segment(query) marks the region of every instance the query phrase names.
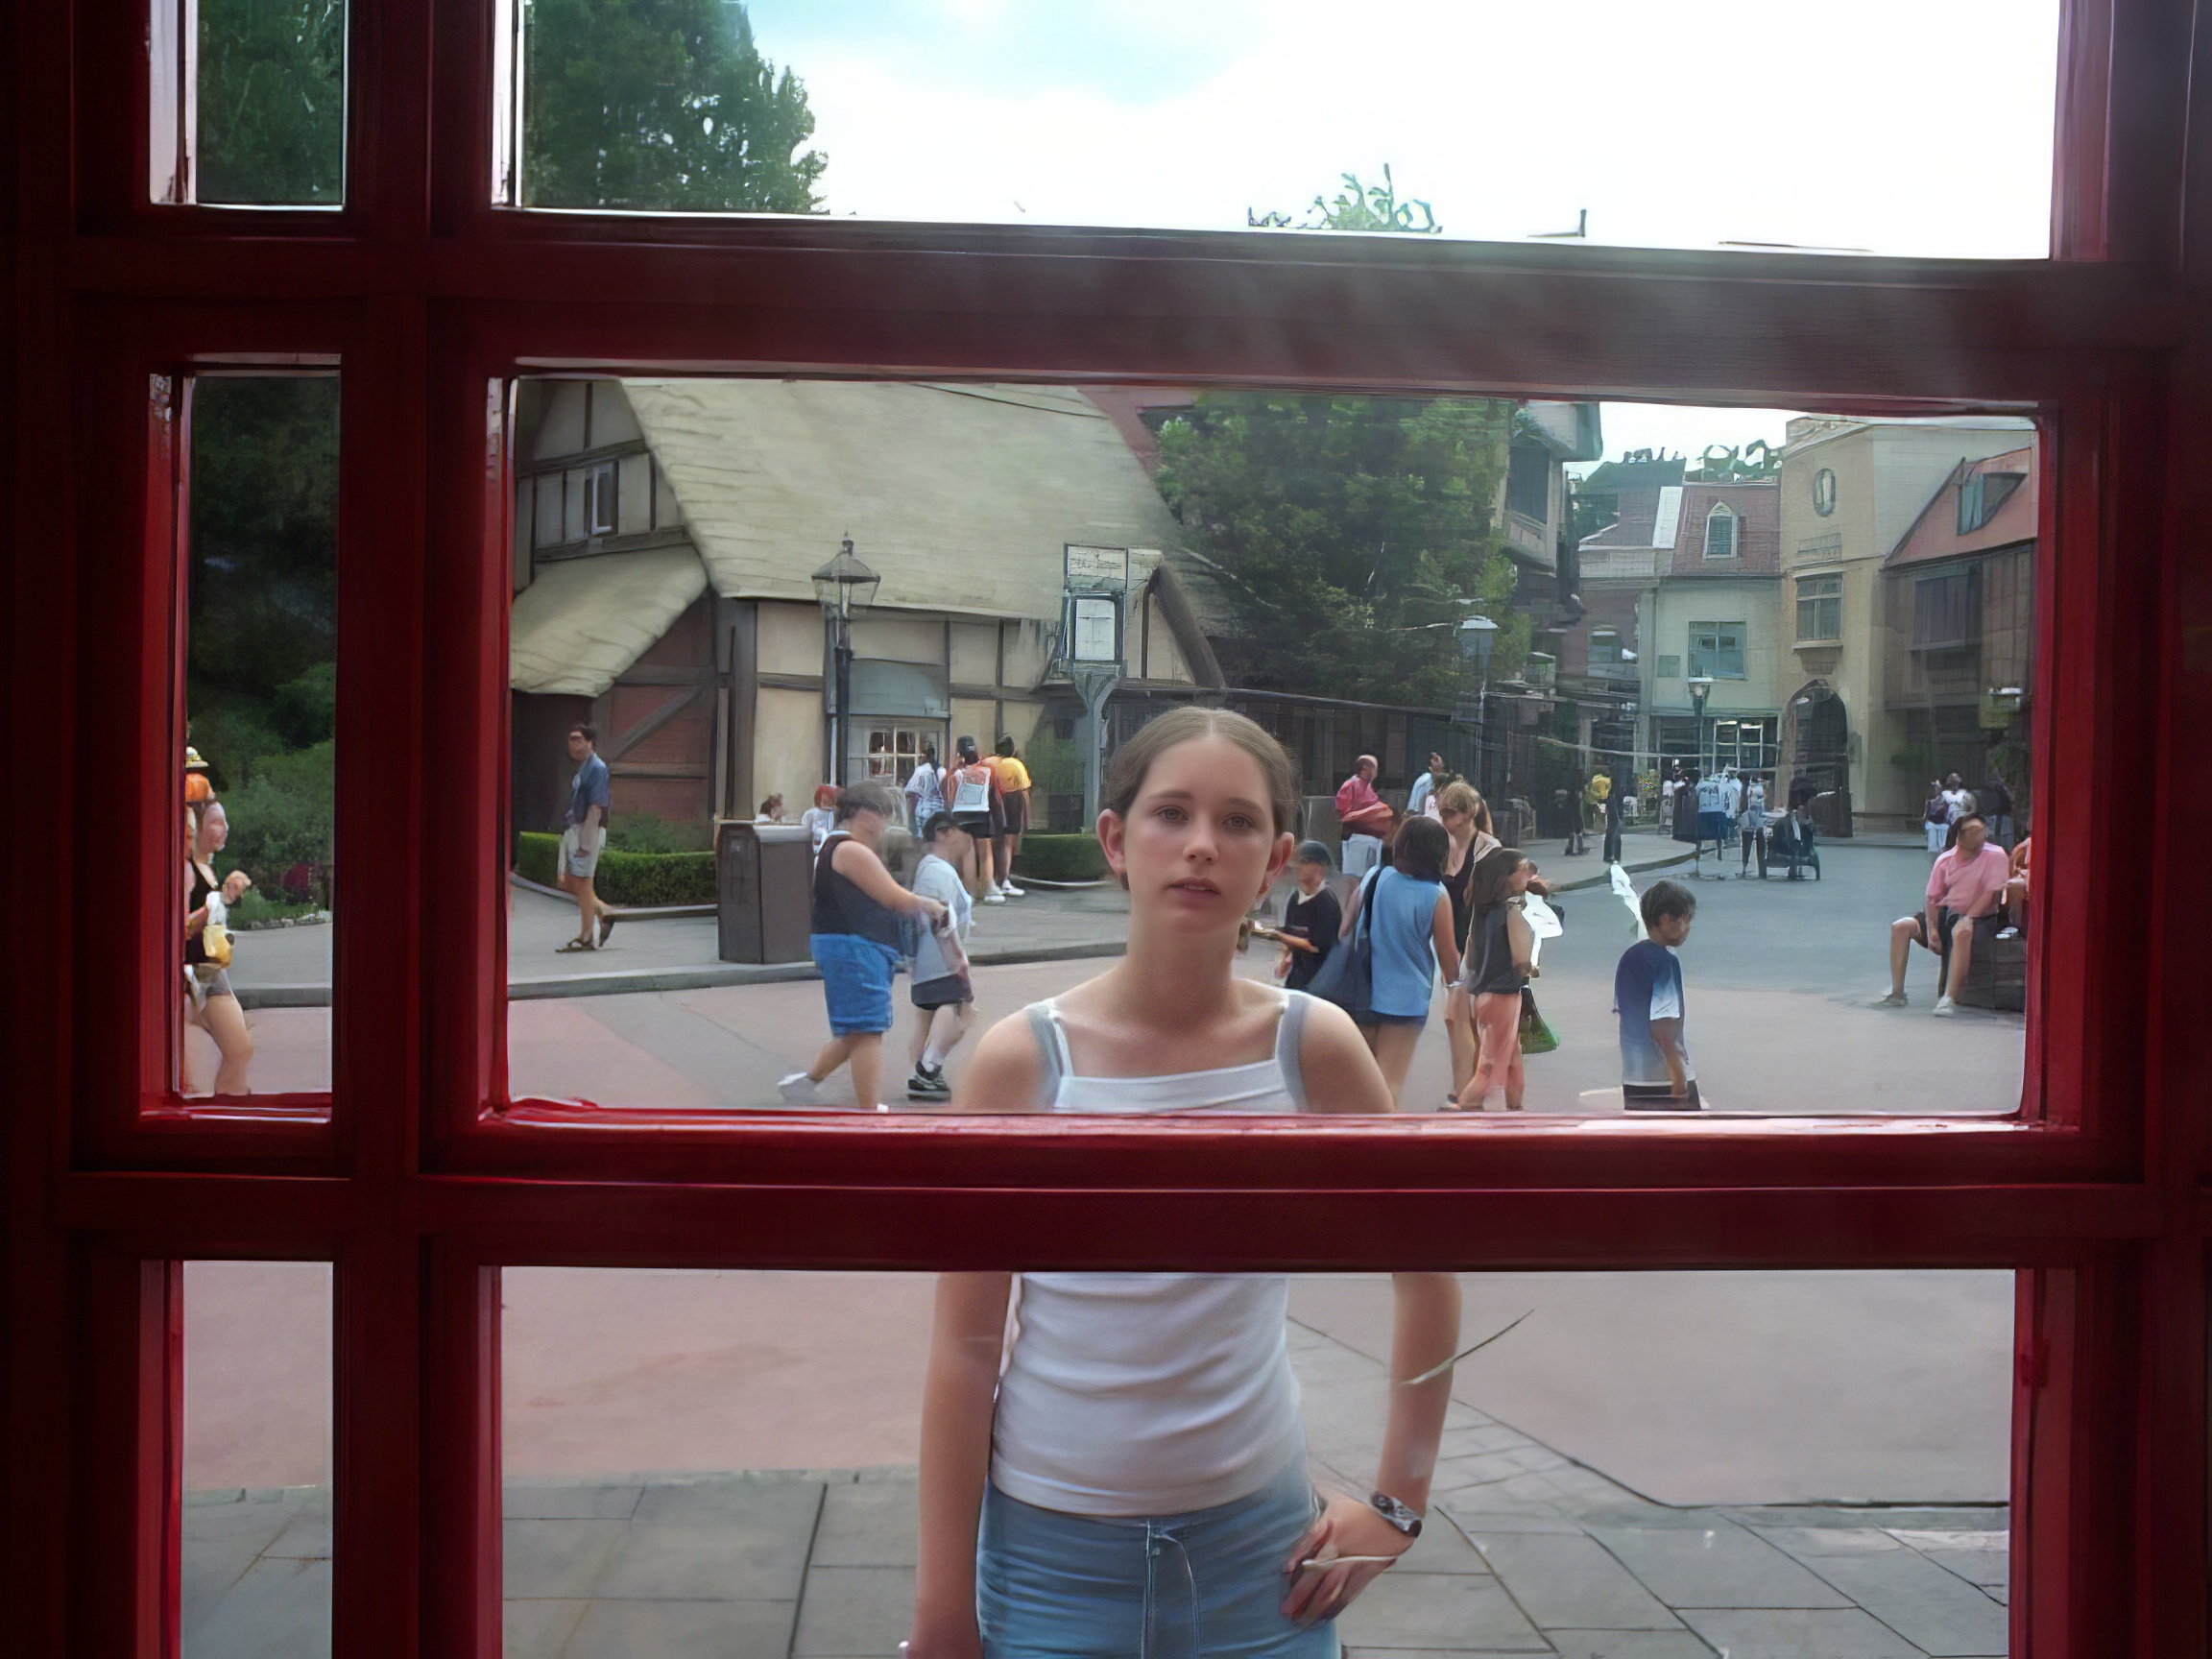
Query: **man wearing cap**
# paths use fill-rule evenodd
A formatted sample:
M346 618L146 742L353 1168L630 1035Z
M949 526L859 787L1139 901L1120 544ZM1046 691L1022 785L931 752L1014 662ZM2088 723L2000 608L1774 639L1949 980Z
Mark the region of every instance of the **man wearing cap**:
M570 757L578 762L561 843L559 878L561 886L577 897L581 928L579 936L558 948L563 953L593 950L604 945L616 920L613 910L596 899L594 888L596 863L606 839L606 823L611 804L611 780L606 762L595 755L596 729L589 724L579 724L571 728L566 741Z

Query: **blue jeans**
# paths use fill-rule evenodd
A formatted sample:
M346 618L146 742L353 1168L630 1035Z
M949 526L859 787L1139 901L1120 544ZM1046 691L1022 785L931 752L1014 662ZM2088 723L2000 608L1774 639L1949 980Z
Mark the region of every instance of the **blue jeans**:
M891 991L898 956L893 948L854 934L812 934L809 941L811 955L822 974L830 1026L834 1037L887 1032L893 1023Z
M1283 1565L1318 1508L1302 1455L1260 1491L1224 1504L1190 1513L1153 1518L1097 1518L1036 1507L987 1486L978 1545L977 1597L979 1624L986 1659L1333 1659L1340 1652L1333 1621L1299 1627L1280 1612L1291 1584Z

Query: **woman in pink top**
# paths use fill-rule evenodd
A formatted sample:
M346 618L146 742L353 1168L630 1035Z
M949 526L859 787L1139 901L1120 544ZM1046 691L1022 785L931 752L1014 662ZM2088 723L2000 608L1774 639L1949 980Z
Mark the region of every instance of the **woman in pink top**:
M1906 1006L1904 984L1910 949L1915 942L1948 961L1938 969L1938 994L1933 1012L1939 1018L1955 1014L1952 988L1963 985L1970 969L1974 920L1994 913L2003 901L2010 872L2009 860L2002 849L1987 843L1985 824L1981 814L1971 813L1958 820L1956 846L1937 856L1926 888L1924 913L1901 918L1892 925L1890 940L1891 987L1877 1006Z

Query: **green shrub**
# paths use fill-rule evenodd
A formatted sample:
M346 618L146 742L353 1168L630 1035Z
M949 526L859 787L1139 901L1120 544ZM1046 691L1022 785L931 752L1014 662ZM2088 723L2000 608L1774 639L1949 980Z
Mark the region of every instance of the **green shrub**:
M334 743L325 742L295 754L266 755L255 761L246 783L221 796L230 830L222 864L246 870L257 889L274 902L326 902L334 834ZM287 892L285 878L304 868L308 885Z
M1046 880L1078 881L1100 879L1108 874L1103 853L1094 835L1088 833L1028 833L1023 836L1021 854L1015 865L1016 875Z
M610 851L655 854L710 851L710 826L704 821L670 822L649 813L623 813L609 827L608 847Z
M610 848L600 854L594 885L596 896L613 905L645 907L710 903L716 901L714 856L710 852L650 854L619 851ZM524 878L547 886L558 885L560 835L527 831L519 833L516 868Z

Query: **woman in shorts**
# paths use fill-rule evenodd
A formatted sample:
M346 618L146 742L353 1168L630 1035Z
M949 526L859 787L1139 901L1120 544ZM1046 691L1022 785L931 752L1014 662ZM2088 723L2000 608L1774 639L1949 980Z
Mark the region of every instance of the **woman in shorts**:
M946 906L946 921L923 932L916 950L910 997L918 1015L912 1044L913 1071L906 1085L909 1100L949 1102L951 1091L942 1066L971 1027L974 998L964 944L972 922L974 904L958 871L969 838L948 814L939 811L921 827L925 850L913 874L912 890Z
M1372 903L1370 1018L1360 1025L1396 1103L1399 1097L1431 1005L1433 974L1440 967L1447 984L1458 974L1460 954L1455 934L1452 902L1442 880L1450 847L1450 834L1440 822L1420 815L1402 821L1391 844L1392 860L1357 894L1345 937L1355 938L1361 907Z
M837 828L825 839L813 866L809 950L822 977L831 1036L808 1069L780 1079L779 1092L788 1104L814 1104L819 1084L835 1069L850 1063L856 1105L862 1110L878 1109L882 1035L892 1026L891 981L901 954L901 916L919 916L931 926L946 913L943 903L901 888L880 858L883 833L898 805L887 785L870 781L850 786L837 794Z

